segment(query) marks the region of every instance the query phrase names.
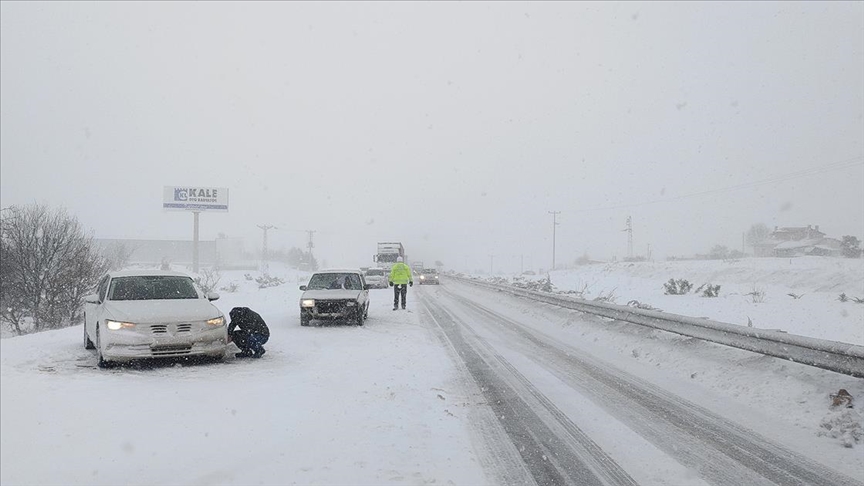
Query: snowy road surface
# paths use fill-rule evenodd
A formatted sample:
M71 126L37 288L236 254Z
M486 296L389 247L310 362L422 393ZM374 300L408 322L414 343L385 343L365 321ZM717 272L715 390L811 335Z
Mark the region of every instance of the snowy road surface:
M825 389L843 387L859 397L864 391L861 380L749 353L607 321L446 280L442 287L412 287L408 311L390 311L391 291L373 290L371 316L363 328L339 324L299 327L296 284L266 289L246 287L215 302L225 313L237 304L251 307L263 315L273 331L262 360L226 359L224 363L98 370L94 353L83 349L80 327L0 340L0 429L2 433L0 479L1 484L458 484L758 485L765 484L861 485L864 472L862 444L847 450L837 440L817 435L819 419L827 410L822 400Z
M613 366L598 361L576 347L566 345L508 316L462 296L472 292L463 285L454 283L445 288L436 289L434 299L424 299L424 305L447 336L490 402L498 402L493 406L538 484L608 484L617 485L651 483L662 477L672 484L694 484L698 482L693 473L709 484L814 484L835 485L860 483L687 400ZM650 465L627 462L641 459L632 449L623 451L618 461L581 430L579 423L596 422L600 416L614 428L623 426L635 433L632 444L643 442L642 447L659 449L669 457L659 457ZM568 389L574 399L589 399L601 405L602 413L583 414L573 407L571 415L563 411L573 401L561 393ZM562 398L556 404L534 384L536 373L549 374L550 392ZM620 431L602 435L621 435Z

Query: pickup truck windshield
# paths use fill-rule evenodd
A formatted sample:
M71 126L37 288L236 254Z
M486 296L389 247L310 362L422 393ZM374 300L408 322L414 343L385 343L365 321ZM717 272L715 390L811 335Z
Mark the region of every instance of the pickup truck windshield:
M327 289L334 290L340 289L353 290L362 290L359 275L351 273L320 273L312 276L307 286L307 290L323 290Z

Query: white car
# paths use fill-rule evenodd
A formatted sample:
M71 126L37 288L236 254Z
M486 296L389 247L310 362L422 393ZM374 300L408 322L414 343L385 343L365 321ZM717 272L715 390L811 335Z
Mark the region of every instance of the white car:
M437 270L433 268L425 268L420 270L419 275L419 282L421 285L428 284L440 285L439 275Z
M96 349L99 366L105 368L115 363L144 358L203 356L220 359L224 356L228 341L225 316L210 302L219 298L217 292L203 294L188 275L167 271L120 271L107 274L99 282L96 294L85 296L84 344L86 349Z
M365 279L366 283L369 288L387 288L389 285L389 272L382 268L370 268L365 273Z
M313 274L307 285L300 286L301 293L300 304L300 320L301 326L308 326L312 320L346 320L361 327L368 316L369 302L369 290L362 273L359 269L335 269L319 271Z

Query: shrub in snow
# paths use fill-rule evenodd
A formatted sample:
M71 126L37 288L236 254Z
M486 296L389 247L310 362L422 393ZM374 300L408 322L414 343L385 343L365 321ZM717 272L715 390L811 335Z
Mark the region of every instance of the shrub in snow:
M708 284L703 284L698 287L693 293L699 294L701 292L701 297L718 297L719 295L720 285L714 285L707 283Z
M755 286L751 292L744 294L752 297L752 303L760 303L764 302L765 295L765 291L762 289Z
M665 292L666 295L683 295L688 293L692 289L692 284L688 280L684 279L670 279L668 282L664 284Z
M254 279L258 285L259 289L278 286L285 282L281 278L265 275Z
M206 268L201 271L200 276L194 278L195 283L199 286L204 293L208 293L214 290L218 284L221 278L221 275L219 271L215 269Z
M844 409L832 411L821 420L820 426L823 430L819 430L819 435L839 439L844 447L851 448L856 444L861 442L864 437L864 427L861 426L864 419L859 411L846 408Z
M701 295L703 297L718 297L721 285L717 285L707 284Z
M601 302L615 303L617 298L614 294L615 289L612 289L608 294L604 296L602 290L599 295L591 300Z
M237 283L232 281L226 286L220 288L220 291L223 291L229 293L234 293L238 291L239 287Z
M848 302L851 298L844 293L841 293L837 299L841 302ZM860 304L864 304L864 299L857 297L852 296L851 299L854 302Z
M860 241L856 236L847 235L842 237L841 248L841 252L844 257L851 258L860 258L862 254L860 247Z
M530 280L526 280L517 276L511 284L513 286L519 288L536 291L540 291L553 293L557 291L556 287L552 284L548 277L546 279L538 281Z

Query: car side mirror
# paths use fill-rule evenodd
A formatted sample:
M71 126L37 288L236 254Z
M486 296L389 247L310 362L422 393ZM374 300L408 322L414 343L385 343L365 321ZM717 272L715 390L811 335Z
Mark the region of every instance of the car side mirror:
M220 297L220 295L216 292L208 292L206 296L209 301L214 301L219 299Z
M98 294L89 294L83 297L84 302L92 304L98 304L100 303Z
M302 291L304 291L308 288L307 287L306 285L302 285L298 288Z

